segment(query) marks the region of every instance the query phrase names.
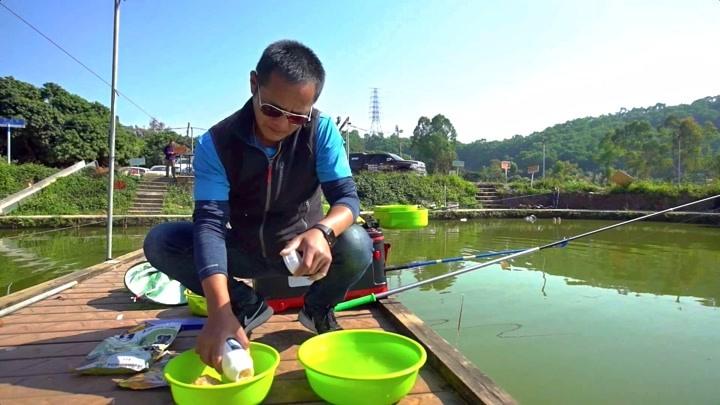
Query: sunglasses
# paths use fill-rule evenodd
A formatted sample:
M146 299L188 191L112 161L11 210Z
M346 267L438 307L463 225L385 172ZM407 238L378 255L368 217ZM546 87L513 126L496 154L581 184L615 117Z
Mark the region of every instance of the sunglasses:
M278 118L282 116L286 118L290 124L301 126L307 124L311 119L311 115L306 115L298 114L286 111L272 104L267 103L263 103L260 94L259 85L257 93L259 106L262 113L268 117L273 118Z

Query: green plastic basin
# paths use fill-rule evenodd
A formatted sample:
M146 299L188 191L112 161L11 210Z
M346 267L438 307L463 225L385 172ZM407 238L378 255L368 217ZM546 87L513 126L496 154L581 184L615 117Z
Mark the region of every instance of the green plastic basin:
M411 390L415 383L419 369L426 361L426 353L423 347L415 341L404 336L388 332L375 330L345 330L319 335L305 341L299 348L298 359L305 369L308 382L315 393L326 401L335 404L389 404L397 402Z
M176 404L260 404L265 398L270 390L276 370L280 361L280 355L273 347L256 342L250 342L250 354L253 360L255 375L251 378L219 385L194 385L193 382L199 377L205 374L222 381L222 378L214 369L204 364L193 348L189 350L168 362L164 369L164 376L170 385L172 396Z
M425 208L421 208L416 205L386 205L374 207L374 216L380 223L382 227L390 229L412 229L424 227L428 225L428 210Z
M406 205L395 204L391 205L382 205L374 207L374 212L399 212L412 211L416 211L420 208L416 205Z
M208 314L207 309L207 302L204 296L198 295L194 293L189 289L185 289L185 294L190 311L194 315L207 317Z

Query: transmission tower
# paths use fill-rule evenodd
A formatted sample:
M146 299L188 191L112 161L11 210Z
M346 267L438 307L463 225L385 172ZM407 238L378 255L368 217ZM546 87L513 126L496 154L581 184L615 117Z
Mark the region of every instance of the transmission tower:
M380 107L378 93L378 88L371 88L370 113L371 124L370 129L370 134L375 135L379 134L383 132L381 127L380 118Z

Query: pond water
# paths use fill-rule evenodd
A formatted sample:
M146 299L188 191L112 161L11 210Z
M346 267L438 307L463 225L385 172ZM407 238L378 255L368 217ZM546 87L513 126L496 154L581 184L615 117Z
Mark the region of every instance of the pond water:
M567 247L549 249L516 259L508 266L495 265L400 294L399 299L515 398L525 404L558 404L719 403L720 386L717 382L720 358L720 227L643 222L622 227L572 242ZM531 223L521 220L494 220L471 222L436 222L419 231L385 231L386 238L393 242L389 263L398 264L415 260L475 254L483 251L532 247L611 224L607 221L565 221L557 225L550 219ZM464 262L396 272L389 279L393 287L436 276L472 264Z
M60 276L104 261L106 257L106 229L98 227L84 227L67 229L28 229L20 231L0 230L0 297ZM142 247L144 236L148 228L142 227L114 227L113 232L113 255L116 257Z
M516 259L505 266L496 265L399 294L399 299L522 404L681 403L717 403L720 393L717 380L720 358L720 228L710 226L640 222L571 242L567 247L549 249ZM484 251L532 247L611 224L607 221L566 220L559 224L545 218L531 224L523 220L435 221L422 230L385 230L386 239L392 243L389 264L480 253ZM0 232L0 294L11 292L102 261L105 255L104 228L46 231ZM388 273L391 287L409 284L473 264L468 261ZM114 251L115 257L141 247L147 228L115 228Z

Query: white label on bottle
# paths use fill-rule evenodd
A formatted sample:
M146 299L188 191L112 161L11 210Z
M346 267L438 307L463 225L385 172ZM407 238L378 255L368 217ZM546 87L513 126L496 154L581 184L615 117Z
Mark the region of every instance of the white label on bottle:
M289 287L302 287L311 285L313 282L313 280L311 280L307 277L303 276L299 277L288 277L288 283Z

